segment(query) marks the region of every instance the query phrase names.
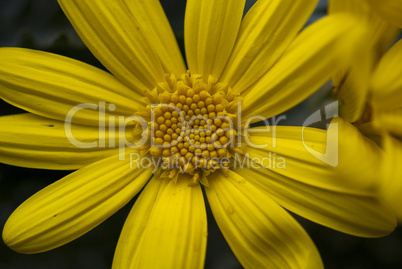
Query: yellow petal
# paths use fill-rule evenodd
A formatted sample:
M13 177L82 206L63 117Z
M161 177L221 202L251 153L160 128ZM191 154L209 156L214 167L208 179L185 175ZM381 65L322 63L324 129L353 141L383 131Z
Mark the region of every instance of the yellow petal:
M383 140L385 153L383 161L383 175L381 183L383 184L381 190L384 198L391 206L397 215L399 222L402 222L402 166L400 165L402 161L402 143L396 139L390 136L386 135Z
M248 11L241 24L239 35L236 41L235 46L224 72L221 79L238 92L243 92L269 70L293 40L307 20L313 11L317 3L317 0L300 1L284 0L260 0Z
M132 263L137 268L203 268L206 250L207 236L207 225L205 205L200 185L193 186L189 184L191 178L187 175L180 175L176 184L172 180L157 198L151 213L138 249L133 259Z
M135 203L126 220L120 235L113 260L113 268L130 268L138 249L145 230L149 222L149 218L154 207L158 194L162 193L165 188L170 181L170 179L163 179L155 177L150 180Z
M72 122L87 125L102 125L100 117L101 104L104 104L105 115L121 115L130 116L139 109L144 107L145 102L141 100L141 96L126 87L110 74L87 64L65 57L49 53L27 49L13 48L0 48L0 97L10 103L35 114L58 120L64 121L69 112L72 118ZM109 121L108 116L104 120Z
M307 27L293 42L274 66L251 87L244 99L243 111L243 117L244 121L248 120L251 115L258 115L267 118L278 114L290 108L303 100L315 91L327 81L336 69L337 63L349 60L353 55L352 51L355 49L356 41L363 35L364 29L361 28L356 20L351 16L341 14L329 16Z
M371 78L372 102L376 109L387 109L402 108L402 70L401 66L402 58L402 40L400 40L384 55L379 63L376 68Z
M130 156L127 152L123 161L116 155L87 166L65 177L43 189L28 199L16 209L6 222L3 232L3 240L9 247L18 252L25 253L34 253L43 252L63 245L77 238L97 226L122 207L140 191L151 175L152 168L142 169L130 162Z
M139 25L150 44L159 57L164 68L164 71L168 73L174 73L177 77L183 74L186 70L183 59L173 32L171 28L168 20L159 1L157 0L123 0L124 3L127 7Z
M246 0L209 1L211 0L187 0L185 19L185 46L188 65L191 72L204 75L204 79L207 79L210 74L218 79L223 71L234 45L239 29Z
M381 15L386 20L397 27L402 28L402 2L398 0L366 0L373 8L373 9Z
M265 193L241 176L230 170L227 177L218 172L211 174L208 178L210 187L205 189L214 217L227 242L244 268L323 268L319 254L314 244L301 226L282 208Z
M160 59L150 43L150 37L155 35L155 30L148 37L145 32L150 28L148 27L143 28L143 24L138 22L136 17L131 12L132 10L122 1L116 1L100 0L96 1L90 0L59 0L58 2L69 20L83 41L91 51L103 65L121 81L133 90L141 93L143 89L151 89L156 86L156 82L164 80L164 71Z
M117 136L118 132L110 133L106 130L103 132L99 128L74 124L65 126L64 122L44 118L31 114L20 114L0 117L0 125L3 129L0 133L0 162L12 165L34 168L49 169L59 169L68 170L77 169L87 165L111 155L117 154L118 138ZM129 141L135 140L133 136L133 130L131 126L127 131L125 139Z
M362 136L353 125L340 120L332 121L327 134L324 130L309 128L277 126L274 133L266 135L254 133L250 135L250 141L255 145L266 145L261 149L249 147L246 149L247 157L254 162L253 169L246 171L235 170L250 181L271 194L276 201L286 208L306 218L337 230L357 236L376 237L388 234L395 228L395 217L390 209L377 197L380 184L381 172L378 167L381 162L381 151L376 145ZM331 158L339 159L338 163L331 161Z
M356 127L340 118L335 118L329 126L328 131L306 127L279 126L271 127L271 133L253 132L249 133L249 141L244 149L250 158L256 157L262 165L292 179L304 182L308 178L309 182L315 186L330 189L338 192L365 195L373 194L373 190L378 187L378 177L380 173L375 167L380 163L382 151L376 144L362 135Z

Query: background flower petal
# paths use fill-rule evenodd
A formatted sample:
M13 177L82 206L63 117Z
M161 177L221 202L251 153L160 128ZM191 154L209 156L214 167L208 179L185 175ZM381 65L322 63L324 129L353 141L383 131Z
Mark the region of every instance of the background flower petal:
M394 41L397 36L399 32L398 28L390 24L375 11L368 3L368 1L354 0L328 0L328 13L332 14L344 12L350 13L359 18L362 23L366 23L370 25L369 30L369 42L364 44L369 47L373 47L378 57L385 52Z
M64 121L68 113L72 113L72 122L87 125L100 126L100 102L105 102L105 122L109 121L109 115L115 117L119 115L130 116L138 110L144 108L145 102L140 95L126 87L110 74L87 64L65 57L54 54L33 50L17 48L0 48L0 97L11 104L35 114L53 119ZM75 106L89 103L91 108L81 108ZM73 108L78 110L73 112Z
M259 0L247 13L242 21L238 37L235 44L233 51L221 79L226 83L240 93L246 90L264 74L269 70L293 40L307 20L313 11L318 1L316 0L301 1L283 0Z
M68 170L77 169L109 156L117 154L118 136L118 132L110 133L105 130L104 136L99 128L74 124L69 127L72 134L66 134L64 122L41 117L31 114L20 114L0 117L0 124L2 127L0 134L0 162L12 165L33 168L49 169ZM136 140L133 134L133 126L126 129L126 135L125 140L132 141Z
M339 119L332 122L327 135L325 131L311 128L276 126L276 131L268 135L251 134L249 140L255 145L270 144L261 149L247 147L248 158L254 162L253 170L247 172L236 170L241 175L267 192L280 204L286 208L304 217L334 229L357 236L374 237L384 236L392 231L396 226L394 213L379 199L379 192L381 173L381 159L382 153L379 148L371 141L362 136L354 126ZM335 166L325 163L332 158L327 155L332 155L340 161Z
M402 40L400 40L382 57L379 63L376 67L371 78L372 101L375 108L378 109L387 109L402 108L402 71L401 67L402 57Z
M335 0L329 2L329 6L328 10L329 14L348 13L353 15L363 23L367 25L367 42L361 43L359 50L355 52L355 59L345 66L341 66L338 71L333 75L332 80L335 94L342 104L340 114L345 120L352 122L360 120L364 116L364 112L366 108L367 99L369 92L369 86L370 76L373 68L383 54L389 47L393 43L400 30L391 25L380 16L376 12L366 1L356 0Z
M271 69L254 84L245 96L242 110L244 121L248 120L250 116L257 115L269 118L287 110L302 101L322 86L338 68L340 62L347 61L354 58L354 53L359 46L358 40L364 36L365 30L352 16L342 15L329 16L314 23L302 31Z
M226 240L236 256L245 268L323 268L320 256L314 244L301 226L282 208L265 193L233 171L229 171L228 178L218 172L211 174L208 178L210 187L205 189L214 217Z
M164 81L164 75L165 71L160 60L145 32L148 28L139 23L125 2L121 1L97 0L59 0L58 2L71 23L82 40L100 62L121 81L133 90L140 93L145 89L153 89L157 82Z
M208 79L208 75L212 75L218 80L226 64L234 45L239 29L245 4L245 0L229 0L225 1L219 0L215 1L205 0L189 0L186 7L184 36L187 61L189 68L192 73L200 74L204 75L204 79Z
M122 156L126 158L119 161L119 156L115 155L87 166L57 181L33 195L18 207L8 219L3 230L3 240L12 249L21 253L34 253L43 252L63 245L77 238L97 226L122 207L139 192L151 176L152 168L142 169L130 162L130 153Z
M400 137L402 137L402 108L399 109L382 111L375 111L372 115L372 119L373 125L377 131L390 133Z
M366 0L373 8L376 12L378 12L381 16L392 24L400 28L402 28L402 1L398 0Z
M402 220L402 195L401 197L402 189L402 165L401 167L402 159L402 143L396 139L388 135L384 135L383 140L384 148L385 152L383 160L383 173L382 186L381 191L385 200L390 204L392 208L395 212L400 223Z
M207 223L205 207L202 191L199 185L190 185L191 179L190 175L180 175L177 183L170 181L161 194L157 197L144 232L140 245L133 259L132 264L140 268L203 268L206 250L207 236Z

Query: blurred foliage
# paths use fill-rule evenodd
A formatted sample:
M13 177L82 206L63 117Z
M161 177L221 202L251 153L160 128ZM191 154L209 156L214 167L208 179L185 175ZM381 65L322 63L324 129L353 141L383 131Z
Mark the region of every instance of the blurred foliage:
M0 5L0 47L12 46L43 50L71 57L99 67L103 68L81 41L59 7L56 0L1 0ZM52 268L95 268L99 269L110 268L112 261L115 246L125 219L135 200L134 198L129 204L98 227L80 238L62 247L45 253L26 255L13 252L1 240L0 245L0 268L10 269L25 268L35 269ZM368 269L373 268L402 268L402 231L398 229L388 237L377 239L363 239L342 234L295 216L301 222L313 239L322 255L324 263L328 269L349 268L354 269L363 268ZM8 217L18 205L37 191L69 173L69 171L53 171L21 168L0 164L0 227L2 228ZM213 220L210 210L208 210L209 232L207 255L205 268L241 268ZM299 125L305 116L318 109L324 101L328 101L328 92L331 86L327 84L323 89L301 104L284 114L288 117L280 124ZM183 49L183 24L186 0L161 0L181 48ZM308 23L313 22L326 13L326 1L320 1L315 12ZM1 101L0 110L0 115L19 113L23 111ZM248 8L256 1L247 1Z

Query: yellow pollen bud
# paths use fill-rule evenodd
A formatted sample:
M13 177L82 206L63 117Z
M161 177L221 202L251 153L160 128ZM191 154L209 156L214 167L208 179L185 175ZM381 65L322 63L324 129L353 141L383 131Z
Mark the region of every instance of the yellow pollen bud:
M162 145L164 141L162 138L156 138L154 142L155 142L156 145Z
M221 104L223 99L222 95L220 93L216 93L218 94L213 95L213 103L216 105Z
M163 124L165 122L165 118L163 116L159 116L157 119L157 123L159 124Z
M208 96L208 95L207 91L204 90L200 92L199 95L201 100L206 100Z
M202 157L207 158L209 157L209 151L205 150L202 152Z
M164 132L163 132L159 130L158 129L155 133L155 136L159 138L162 138L164 136Z
M179 95L177 94L173 94L171 97L171 102L173 102L175 104L179 102Z
M219 140L222 145L226 145L224 144L228 143L228 138L225 136L221 136L219 139Z
M190 106L190 109L194 111L194 113L197 108L197 104L196 103L192 103Z
M162 152L162 156L166 157L170 156L170 150L168 149L164 149Z
M213 99L210 97L208 97L205 101L205 103L207 106L213 103Z
M195 91L194 90L190 88L190 89L187 90L187 96L189 97L193 97L195 95Z
M186 148L182 148L180 151L181 155L183 156L187 154L188 150Z
M171 136L169 134L165 134L163 137L164 141L169 142L171 142Z
M174 133L173 129L169 128L166 132L168 135L172 135Z
M201 99L200 100L200 95L199 94L195 94L192 98L194 103L198 103Z
M227 150L223 148L220 149L219 148L217 152L219 156L220 157L226 157L227 153Z
M185 95L180 95L179 98L179 102L184 105L186 103L186 99L187 99Z
M151 147L149 151L151 155L151 156L156 157L160 157L162 153L162 149L160 148L152 147L152 149Z
M215 151L211 151L210 154L210 158L217 158L218 157L218 153Z
M215 107L215 111L217 112L221 112L225 109L224 108L222 104L217 104Z
M168 128L165 124L161 124L159 127L160 130L164 132L166 132Z

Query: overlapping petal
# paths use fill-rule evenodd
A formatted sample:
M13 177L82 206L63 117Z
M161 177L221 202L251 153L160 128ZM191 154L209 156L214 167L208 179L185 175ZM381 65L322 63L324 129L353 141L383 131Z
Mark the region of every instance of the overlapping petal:
M402 189L402 166L400 165L402 161L402 143L396 139L388 135L383 136L383 141L385 153L383 160L383 182L381 190L384 198L391 206L394 211L397 215L399 221L402 221L402 195L401 197Z
M70 124L37 116L32 114L20 114L0 117L0 125L3 129L0 133L0 161L7 164L25 167L47 169L61 169L66 170L77 169L114 154L118 152L117 146L119 142L118 132L109 132L96 127L86 126L74 124ZM127 127L125 134L124 140L133 142L139 138L134 135L133 127Z
M381 15L386 20L397 27L402 28L402 1L398 0L366 0L373 8L373 9Z
M340 103L340 109L339 113L342 118L350 122L354 122L359 120L364 116L369 93L369 76L372 69L375 57L375 54L370 51L369 47L362 45L359 50L354 53L354 60L346 64L339 65L344 68L339 68L338 72L336 72L332 78L335 96L337 97Z
M379 56L385 52L397 36L399 31L398 28L390 24L385 20L368 4L368 1L354 0L330 0L328 3L328 13L333 14L342 12L346 12L358 17L362 23L366 23L370 25L369 30L369 42L365 45L371 47L376 51L377 61Z
M130 162L130 152L124 155L116 155L94 163L79 170L59 180L40 191L28 199L16 209L6 222L3 232L3 240L9 247L18 252L25 253L34 253L43 252L63 245L77 238L97 226L122 207L141 190L152 174L152 168L144 169L137 166L135 162Z
M393 110L375 111L372 115L372 121L373 125L376 129L380 131L389 133L402 137L402 108L397 109Z
M230 0L224 1L220 0L216 1L204 0L187 0L185 19L185 45L187 61L190 70L194 73L204 75L204 79L208 79L208 75L212 75L218 80L227 62L234 45L239 29L245 4L245 0Z
M207 234L207 224L205 206L201 187L198 185L193 186L189 184L191 177L187 175L180 175L177 183L170 181L166 187L158 195L154 204L144 203L152 211L149 216L148 222L141 238L140 244L135 251L131 265L135 265L136 268L203 268L206 250ZM133 227L134 231L128 232L129 236L142 235L138 227ZM138 221L136 225L140 225L145 224L146 218L145 221ZM153 180L162 180L157 178Z
M205 189L214 217L231 249L245 268L323 268L319 254L310 238L299 224L282 208L271 199L261 190L233 171L229 171L228 178L218 172L211 174L208 178L210 187Z
M260 0L248 11L241 24L240 31L230 58L221 79L237 91L241 93L258 80L263 74L267 72L278 59L293 40L307 20L313 11L317 3L317 0L300 1L284 0Z
M402 40L400 40L382 57L373 74L371 78L372 102L376 109L394 109L402 107L402 70L401 66L402 58Z
M248 92L244 99L243 112L243 122L253 115L258 115L267 118L278 114L292 107L306 98L326 82L337 69L338 64L343 61L348 61L354 57L353 54L358 47L358 40L364 36L365 29L352 16L343 14L329 16L307 27L294 41L270 70L254 84Z
M65 57L49 53L27 49L13 48L0 48L0 97L6 101L16 106L38 115L63 121L70 115L72 122L87 125L105 125L109 119L109 115L115 117L119 115L130 116L139 109L144 108L145 100L141 100L141 95L132 91L107 72L78 61ZM101 101L104 105L105 117L101 118ZM100 122L105 119L104 123Z
M358 236L375 237L386 235L392 231L396 225L394 213L375 195L375 191L379 186L378 178L381 173L380 168L382 154L377 146L363 136L350 124L339 119L332 122L326 136L326 131L308 128L277 126L276 132L264 136L257 133L252 133L249 138L254 145L265 145L261 148L247 147L248 158L254 162L249 172L235 170L241 175L267 192L280 204L286 208L306 218L337 230ZM334 162L338 158L338 163Z
M145 89L151 89L155 87L157 82L163 81L165 71L156 51L150 43L158 32L153 30L148 37L145 31L150 31L150 27L144 27L153 17L147 17L148 22L137 22L147 16L145 15L136 17L132 13L132 6L123 1L93 0L59 0L58 2L71 23L85 44L104 66L121 81L133 90L140 93ZM150 8L155 8L155 5L148 4Z

